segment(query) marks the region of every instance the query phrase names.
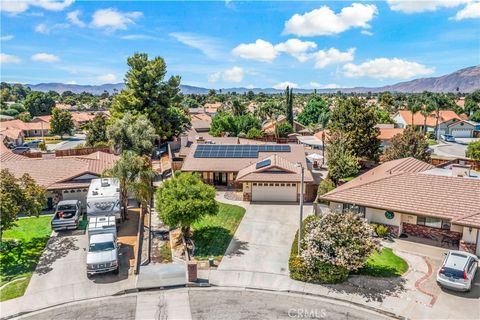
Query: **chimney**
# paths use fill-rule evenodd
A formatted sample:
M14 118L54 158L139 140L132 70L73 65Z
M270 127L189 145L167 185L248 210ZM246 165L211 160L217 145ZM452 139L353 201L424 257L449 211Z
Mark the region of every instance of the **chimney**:
M457 164L453 164L451 167L452 172L452 176L457 177L469 177L470 175L471 166L467 165Z
M188 136L186 134L182 134L180 137L181 145L182 147L186 147L188 143Z
M205 139L201 136L197 137L196 140L197 144L205 144Z

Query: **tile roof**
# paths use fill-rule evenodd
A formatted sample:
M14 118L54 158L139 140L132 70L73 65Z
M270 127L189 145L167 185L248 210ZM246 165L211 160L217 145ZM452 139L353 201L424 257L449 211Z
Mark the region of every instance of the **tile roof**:
M254 163L242 169L238 172L236 182L248 182L252 181L256 182L260 181L277 182L301 182L301 168L294 163L285 159L278 154L275 154ZM304 181L307 182L312 182L313 178L310 172L306 167L306 163L302 163L305 169L304 174L305 172ZM257 163L265 160L270 160L270 165L257 169L256 167Z
M50 126L49 122L41 121L24 122L20 120L16 119L12 120L0 122L0 128L5 129L9 129L14 128L12 129L29 130L49 130Z
M11 139L17 139L22 136L23 132L21 129L15 128L0 128L0 134L1 134Z
M391 140L395 135L399 134L403 134L403 133L405 129L403 128L379 128L379 135L376 137L380 140Z
M193 155L198 144L192 144L182 166L182 171L207 172L237 172L250 165L258 162L274 154L278 154L284 159L293 163L302 162L306 168L305 151L303 145L290 144L291 152L259 152L258 158L194 158ZM266 144L263 142L246 139L232 138L217 138L214 140L216 144Z
M192 114L191 117L191 124L194 129L209 129L211 124L212 120L211 116L207 114L203 114L199 113L201 114Z
M422 165L411 160L400 159L388 162L372 170L342 186L320 197L321 200L346 203L353 203L358 205L412 214L448 219L457 224L471 226L480 227L480 180L472 179L425 174L421 173L429 164ZM370 172L377 169L375 173Z
M449 121L453 119L462 120L454 111L450 110L440 110L439 124ZM401 110L397 112L404 120L408 125L412 125L412 113L407 110ZM419 112L414 113L414 125L423 126L425 122L425 117ZM436 125L436 119L435 112L433 112L426 118L426 125L432 127Z
M27 172L35 181L48 189L54 189L58 187L58 184L67 183L74 178L86 174L102 175L103 171L112 167L118 157L112 154L101 152L96 152L89 155L83 156L60 157L48 159L44 158L30 158L22 156L14 158L2 158L2 169L7 168L16 176L20 176Z

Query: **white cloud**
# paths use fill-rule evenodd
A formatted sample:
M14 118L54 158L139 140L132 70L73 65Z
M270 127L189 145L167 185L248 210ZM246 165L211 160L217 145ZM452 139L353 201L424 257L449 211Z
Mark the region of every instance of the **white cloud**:
M237 66L232 67L232 68L210 74L208 78L209 82L216 82L220 80L221 79L226 82L231 82L238 83L242 81L244 76L244 70Z
M74 85L78 83L77 82L73 80L69 81L67 81L66 84L70 84Z
M321 84L317 82L310 82L309 85L310 88L315 89L333 89L340 88L340 86L336 84Z
M373 33L367 30L362 30L360 33L364 35L371 36L373 36Z
M116 75L115 75L111 73L107 73L109 74L101 75L97 76L96 78L97 80L102 82L103 83L112 83L116 82L117 78Z
M48 34L54 30L57 29L64 29L69 27L69 24L64 23L60 23L51 25L50 26L44 23L39 23L41 24L36 25L34 29L36 33Z
M350 63L343 66L343 72L346 77L354 78L355 77L368 77L381 80L386 79L407 79L421 75L427 75L433 73L435 69L430 68L418 63L396 58L391 59L385 58L377 58L357 65Z
M282 52L287 53L296 58L298 61L303 62L307 61L309 58L308 51L317 47L316 43L309 41L302 41L298 39L290 39L285 42L275 45L274 47L277 52Z
M327 50L320 50L313 54L313 58L316 62L315 63L315 69L321 69L329 65L342 63L345 62L353 61L354 58L355 48L351 48L344 52L342 52L335 48L331 48Z
M373 19L377 12L377 8L375 5L354 3L350 7L345 7L337 14L327 6L322 6L321 8L313 10L302 15L298 14L293 15L285 24L283 34L294 34L298 36L317 36L338 34L354 27L369 28L368 22Z
M60 60L58 56L52 54L42 53L39 53L32 55L31 58L32 61L45 62L50 62L48 63L56 62Z
M470 3L466 5L463 9L457 12L457 13L453 19L456 20L472 19L476 19L480 18L480 2L473 2L475 3Z
M134 24L138 18L142 17L142 13L137 11L129 12L121 12L116 9L112 8L105 9L100 9L94 12L92 19L92 26L96 28L103 28L110 32L117 30L126 30L130 24Z
M3 64L17 64L21 63L21 59L19 57L12 55L1 53L0 54L0 63Z
M216 58L220 56L219 49L219 45L215 39L201 35L193 33L184 33L174 32L169 35L173 37L178 41L188 46L199 50L209 58Z
M275 89L282 90L286 89L287 86L291 88L297 88L298 86L298 84L292 82L286 81L275 84L275 85L271 86Z
M10 14L18 14L26 11L31 6L42 8L46 10L53 11L61 11L69 6L74 3L74 0L54 1L56 0L1 0L0 10Z
M130 34L132 35L127 35L121 36L121 39L128 40L143 40L154 39L154 37L148 35L140 34Z
M67 20L74 25L84 28L86 25L86 23L82 21L79 17L81 15L81 11L79 10L74 10L76 11L72 11L67 14Z
M12 35L6 35L4 36L0 36L0 41L8 41L13 39L15 37Z
M472 0L418 0L414 1L410 0L387 0L391 10L396 11L407 13L417 13L429 11L435 11L440 8L453 8L458 6L462 4L470 2Z
M255 43L251 43L247 44L242 43L232 50L233 54L242 58L267 62L271 62L277 57L278 53L274 46L269 42L261 39L257 39Z

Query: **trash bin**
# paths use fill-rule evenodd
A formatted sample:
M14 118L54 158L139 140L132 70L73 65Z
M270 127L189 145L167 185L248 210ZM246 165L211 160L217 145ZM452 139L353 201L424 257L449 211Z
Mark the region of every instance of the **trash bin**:
M193 261L189 261L187 265L188 282L196 282L197 280L197 263Z
M209 267L214 267L215 265L214 259L215 258L211 257L208 259Z

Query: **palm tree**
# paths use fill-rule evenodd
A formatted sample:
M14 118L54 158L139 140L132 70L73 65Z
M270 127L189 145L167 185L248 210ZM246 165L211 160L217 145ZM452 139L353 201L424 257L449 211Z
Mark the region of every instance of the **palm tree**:
M407 105L407 109L411 112L412 119L412 127L415 128L414 118L415 114L421 110L422 108L420 101L415 97L412 96L409 100Z

